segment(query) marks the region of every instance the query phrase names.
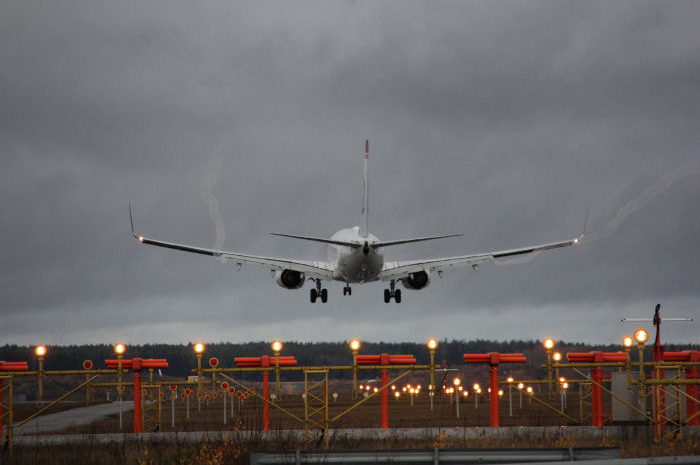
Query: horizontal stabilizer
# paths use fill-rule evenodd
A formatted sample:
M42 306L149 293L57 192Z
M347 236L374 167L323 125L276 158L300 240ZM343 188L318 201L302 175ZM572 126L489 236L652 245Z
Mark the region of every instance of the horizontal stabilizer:
M432 236L419 238L415 238L402 240L379 242L370 245L374 248L379 248L410 243L426 241L438 239L454 237L463 236L463 234L452 234L450 235Z
M293 238L302 240L318 242L343 246L354 248L360 247L362 244L351 242L339 241L335 240L305 236L294 235L278 233L269 233L272 235Z

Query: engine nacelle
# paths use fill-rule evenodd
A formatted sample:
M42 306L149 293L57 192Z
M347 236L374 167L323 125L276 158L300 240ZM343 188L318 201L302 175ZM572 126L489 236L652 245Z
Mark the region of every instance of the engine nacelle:
M420 272L411 273L407 278L403 278L402 281L403 286L407 289L413 290L417 290L422 289L426 287L430 284L430 279L428 271L418 271Z
M278 285L285 288L290 289L299 289L304 285L305 279L304 273L292 270L286 269L281 271L275 271L275 278Z

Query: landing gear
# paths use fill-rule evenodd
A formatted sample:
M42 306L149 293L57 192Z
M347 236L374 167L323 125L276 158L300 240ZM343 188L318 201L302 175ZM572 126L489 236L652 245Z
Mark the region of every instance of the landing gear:
M384 302L388 304L393 296L396 303L401 303L401 290L395 288L395 282L393 279L390 283L390 289L384 289Z
M352 290L348 283L343 289L343 295L350 295L352 294Z
M316 279L316 288L314 289L312 288L310 292L310 299L311 303L315 303L320 296L322 303L326 303L328 298L328 294L327 289L321 289L322 284L320 279Z

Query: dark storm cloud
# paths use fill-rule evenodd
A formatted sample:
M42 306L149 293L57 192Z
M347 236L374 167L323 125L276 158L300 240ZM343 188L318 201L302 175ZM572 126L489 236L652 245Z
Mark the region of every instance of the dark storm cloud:
M440 337L536 338L544 332L595 342L609 342L625 331L618 318L648 315L659 300L669 316L694 314L700 302L697 286L700 238L698 147L700 57L697 52L700 9L695 2L318 2L240 3L138 2L101 5L79 2L21 2L0 8L0 137L2 213L2 337L9 342L65 342L128 338L135 342L274 338L301 339L416 339ZM407 292L401 307L383 305L380 285L356 286L352 298L342 298L339 285L329 285L330 301L325 307L308 304L307 289L295 293L278 288L265 270L245 266L239 273L213 260L142 246L130 238L127 205L132 202L137 228L150 236L205 246L214 246L217 231L201 192L213 154L227 147L212 187L227 231L224 248L263 255L323 259L322 247L266 236L272 231L324 236L359 222L361 150L365 138L371 139L371 230L383 239L464 231L465 237L386 251L390 259L449 255L509 248L573 237L579 233L587 206L591 208L589 235L596 239L574 248L541 254L529 263L453 271L421 293ZM697 327L668 328L669 336L696 341ZM379 328L399 315L406 320L390 335ZM644 191L678 169L680 174L645 197ZM491 321L494 314L517 323L505 329ZM618 222L620 212L636 201L642 205Z

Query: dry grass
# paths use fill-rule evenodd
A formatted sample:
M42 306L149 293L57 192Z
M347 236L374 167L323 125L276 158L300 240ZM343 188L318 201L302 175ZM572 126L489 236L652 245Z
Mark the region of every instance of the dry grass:
M143 441L97 444L86 443L76 446L56 446L44 447L30 446L16 447L12 456L5 453L0 456L0 462L9 464L94 464L117 463L153 465L162 464L247 464L249 451L266 450L323 449L323 444L307 444L291 440L284 435L279 435L277 439L265 441L254 436L244 441L234 433L233 437L225 440L204 442L195 444L186 442L176 443L154 443ZM464 449L562 447L621 447L623 457L690 455L700 455L700 448L697 441L685 440L657 443L641 438L625 438L618 441L583 439L553 439L538 437L530 437L513 440L500 440L486 439L476 440L452 439L442 436L436 438L409 441L393 439L364 439L360 440L342 439L331 441L330 450L375 449L384 450L405 449L459 448Z

